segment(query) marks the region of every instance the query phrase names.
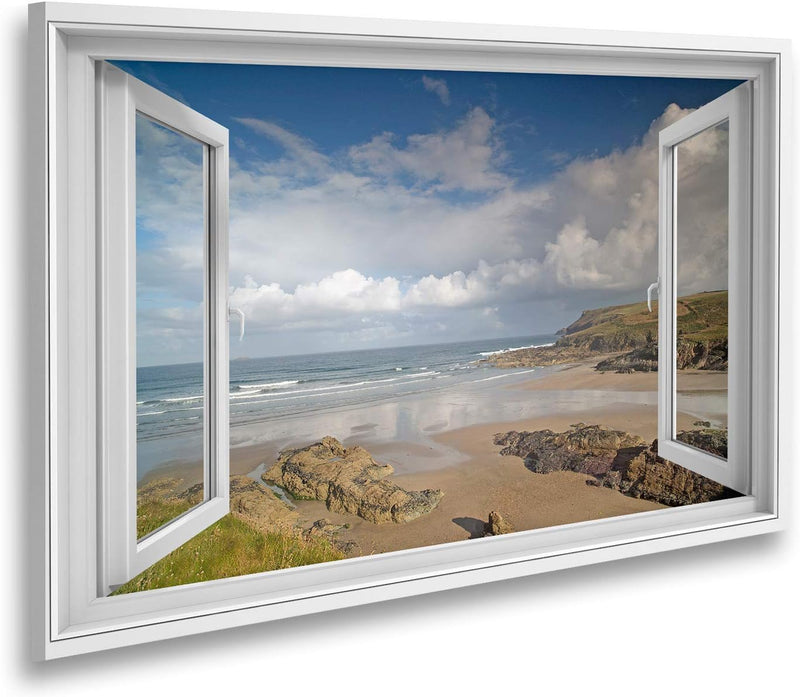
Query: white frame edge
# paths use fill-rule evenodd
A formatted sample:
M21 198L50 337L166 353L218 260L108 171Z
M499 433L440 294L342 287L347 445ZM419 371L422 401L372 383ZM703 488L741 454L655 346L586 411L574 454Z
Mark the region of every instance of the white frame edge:
M752 83L744 83L665 128L659 133L659 329L658 452L661 457L681 464L738 492L750 493L751 438L751 349L750 345L752 308L751 295L752 184L751 169L752 132ZM677 319L675 311L677 270L675 261L677 246L674 212L677 197L675 164L676 146L703 131L725 121L729 122L729 208L728 333L729 355L728 390L728 456L727 460L684 444L676 439L677 415L675 341L677 337Z
M32 159L31 220L40 239L32 277L42 277L44 292L34 300L47 322L32 333L45 340L33 358L40 370L31 439L40 441L43 464L32 476L32 564L34 654L38 658L52 658L542 572L776 531L785 526L786 467L778 465L778 425L790 427L785 412L778 412L778 318L789 321L787 310L778 307L778 228L787 226L788 202L778 194L787 186L789 166L776 147L788 141L782 126L789 123L789 45L787 41L406 22L45 3L29 7L31 155ZM94 310L92 291L75 280L93 266L94 199L69 200L64 189L72 168L86 176L94 124L66 119L68 95L90 114L93 108L92 55L107 58L131 56L180 60L233 60L254 62L502 70L733 77L756 80L754 136L759 148L754 162L755 290L753 363L765 388L752 394L759 422L753 435L754 473L751 497L418 549L111 598L96 598L93 523L85 513L96 509L95 477L78 464L89 455L94 463L95 445L89 425L69 415L93 413L92 342L70 349L68 336L89 329L67 314L67 289L81 299L83 313ZM63 532L76 524L81 543L71 549ZM69 232L83 229L84 245L67 246ZM76 569L84 580L73 583Z
M97 183L97 239L99 283L97 289L99 379L98 394L99 504L102 522L97 533L100 552L99 593L105 595L145 569L228 513L229 467L228 400L219 398L228 392L227 269L228 225L227 212L228 166L228 130L106 62L96 61ZM137 541L136 479L137 475L136 394L136 311L135 288L136 268L135 119L139 112L191 137L203 145L204 225L204 436L203 441L204 501L144 538ZM125 355L125 361L113 359Z

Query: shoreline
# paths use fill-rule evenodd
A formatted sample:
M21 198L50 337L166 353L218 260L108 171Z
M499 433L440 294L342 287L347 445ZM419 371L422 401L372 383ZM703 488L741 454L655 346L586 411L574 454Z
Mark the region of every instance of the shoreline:
M515 430L565 430L575 422L596 423L637 434L650 441L656 436L655 407L643 409L619 405L610 409L509 422L482 424L454 430L435 436L445 446L458 448L464 457L461 463L431 470L394 474L393 481L407 489L441 489L446 493L437 508L419 519L399 525L377 525L352 516L333 513L320 501L295 501L301 521L311 523L323 517L338 525L350 524L340 539L358 543L362 554L373 554L471 539L480 536L490 511L498 510L516 531L521 531L661 509L666 507L654 502L630 497L610 489L587 485L590 475L571 472L533 473L526 468L521 457L499 455L501 447L493 444L494 434ZM690 427L693 417L681 413L679 427Z
M656 404L657 373L621 374L594 370L595 358L555 367L547 365L546 372L509 385L498 384L495 389L498 399L505 399L508 392L515 392L525 400L528 392L553 392L547 413L452 426L447 418L420 410L425 423L392 438L381 434L378 423L370 421L370 411L393 404L389 399L386 404L347 408L328 414L323 410L312 415L316 417L331 416L331 423L319 429L308 428L306 415L284 417L278 421L285 425L279 438L258 437L258 429L271 422L253 422L230 428L240 434L240 442L230 447L230 475L247 474L265 461L274 462L282 449L303 447L327 435L334 435L347 447L360 444L378 459L382 458L397 470L409 470L406 460L439 461L438 468L455 465L468 459L446 435L493 424L500 430L537 430L543 428L563 431L554 424L569 424L592 419L603 421L603 417L632 408L645 409ZM169 460L145 473L138 483L139 487L153 480L169 477L185 479L187 487L202 480L196 475L202 469L199 460ZM687 392L700 395L726 391L728 374L695 370L681 372L689 383ZM622 419L620 428L649 440L655 438L657 417L654 410L651 418L642 420ZM602 400L603 407L570 409L559 397L582 394L606 395L611 399ZM415 394L412 401L418 404L430 403L441 394ZM679 412L679 428L688 428L697 415ZM626 401L624 392L630 397L652 393L655 398ZM341 415L357 415L363 412L363 418L340 419Z
M501 456L493 441L494 434L510 431L563 430L576 423L599 424L654 440L657 430L656 373L617 374L594 371L594 360L571 365L511 384L483 388L491 398L528 401L539 392L549 411L450 428L459 419L443 418L440 395L415 395L414 405L419 409L417 428L394 429L402 438L385 438L380 427L386 416L379 414L374 405L364 406L337 423L340 429L308 435L309 421L303 418L301 428L285 437L231 447L231 474L247 475L264 463L268 468L284 447L302 447L329 434L339 438L345 446L363 445L377 461L394 466L393 482L409 490L442 489L446 494L435 510L409 523L376 525L353 515L333 513L320 501L294 501L300 522L306 527L323 518L348 528L341 533L341 541L357 543L357 556L451 542L479 536L491 510L499 511L517 531L617 516L663 508L660 504L627 496L610 489L587 485L588 475L571 472L533 473L516 456ZM684 376L698 394L717 393L726 387L727 375L693 370ZM182 486L192 485L185 478L196 463L170 463L148 473L139 484L169 476L184 479ZM453 394L448 402L453 413L465 408L470 395ZM678 428L690 428L697 416L679 412ZM401 408L395 417L401 422L404 412Z

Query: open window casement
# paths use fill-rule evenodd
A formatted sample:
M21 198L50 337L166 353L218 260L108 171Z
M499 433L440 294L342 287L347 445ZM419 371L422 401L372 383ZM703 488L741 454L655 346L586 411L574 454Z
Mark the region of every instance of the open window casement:
M659 131L659 320L658 453L663 457L747 495L750 486L751 312L752 177L751 172L752 130L752 84L748 81ZM727 371L726 387L716 392L715 421L679 422L678 412L691 415L695 402L703 397L693 388L689 378L704 375L703 367L712 369L704 373Z
M99 366L100 462L99 591L102 596L130 579L225 515L229 511L228 362L227 310L228 142L227 129L109 64L97 62L97 136L99 204ZM197 301L187 314L193 314L198 356L202 355L202 395L196 396L191 418L202 423L202 436L198 436L198 461L202 455L202 486L196 488L192 507L145 534L137 531L137 449L141 444L137 435L137 362L137 308L137 286L148 269L136 267L141 251L158 236L144 231L141 212L143 198L159 199L150 203L154 214L168 207L171 220L187 220L189 253L195 256ZM181 160L183 151L191 153L188 175L168 168ZM141 144L147 137L149 151L167 150L162 158L152 157L148 167ZM177 192L195 188L191 194L164 195L162 182L172 181ZM154 181L136 181L149 175Z
M779 332L792 250L786 227L789 211L789 133L792 74L788 41L416 23L41 2L30 7L29 97L30 223L22 238L30 245L28 376L30 473L30 623L37 658L48 659L210 631L779 531L787 526L789 448L790 417L782 407L793 382L782 371L791 369L791 331ZM694 111L667 108L660 137L659 306L659 454L739 492L716 500L486 537L129 593L112 592L228 512L227 135L226 129L114 67L114 62L140 61L431 70L725 79L741 87ZM182 505L146 520L136 510L154 467L168 462L173 473L186 463L194 469L172 492ZM179 390L171 385L151 399L152 379L137 381L137 372L163 368L195 371ZM180 398L181 429L147 439L159 423L155 403ZM143 338L177 333L192 340L191 350L164 344L151 352ZM166 442L172 438L195 449L179 466ZM687 323L688 310L717 313L707 322ZM162 266L147 266L151 246L160 244ZM166 298L154 295L167 287L181 289ZM700 355L687 358L688 346L701 347ZM648 340L647 361L656 344Z

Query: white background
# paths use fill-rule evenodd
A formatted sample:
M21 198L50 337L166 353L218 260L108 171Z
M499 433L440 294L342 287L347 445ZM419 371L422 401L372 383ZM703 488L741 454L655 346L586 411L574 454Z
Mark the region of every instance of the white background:
M18 411L26 388L18 367L25 348L19 344L27 282L21 255L24 233L24 129L26 5L18 0L6 0L0 11L0 73L5 97L0 116L6 157L0 170L0 300L0 405L0 452L6 453L0 468L7 478L0 492L2 555L0 566L0 687L5 695L180 695L184 697L212 694L486 695L796 695L800 681L800 536L795 529L779 535L733 542L211 634L37 665L28 663L23 520L26 469L40 464L28 460ZM338 0L334 5L320 0L225 0L150 0L144 4L183 7L570 27L799 38L800 22L788 1L704 3L693 0L670 0L669 4L626 0L572 0L552 3L473 0ZM787 268L797 267L796 243L791 243ZM799 389L796 371L781 380ZM782 154L797 161L797 145ZM797 301L796 287L782 302ZM789 482L794 494L800 477ZM783 407L798 414L794 403Z

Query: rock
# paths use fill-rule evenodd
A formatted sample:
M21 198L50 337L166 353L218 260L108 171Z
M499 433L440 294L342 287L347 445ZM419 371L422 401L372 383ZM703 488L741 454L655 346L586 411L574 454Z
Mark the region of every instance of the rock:
M164 478L154 479L140 487L137 491L137 500L141 503L148 500L165 501L170 499L183 498L183 493L180 493L183 488L184 479L172 477L162 477ZM202 500L202 488L201 486L199 497L195 496L192 505L194 505Z
M267 533L279 530L285 532L292 531L297 523L298 515L292 508L275 496L273 492L260 483L243 475L235 475L230 477L230 513L259 531ZM180 496L196 502L202 500L203 484L198 484L184 491Z
M727 339L696 341L679 339L677 343L676 360L676 365L679 370L692 369L704 370L727 371L728 367L728 348ZM599 362L594 368L599 371L613 371L619 373L646 372L654 372L658 370L658 348L657 343L653 343L634 349L628 352L610 357Z
M498 511L491 511L489 515L489 520L484 526L484 536L493 536L510 533L514 531L512 527Z
M553 345L512 350L492 355L478 362L504 368L533 367L577 362L590 358L600 358L602 354L619 354L598 363L597 370L620 372L657 371L657 352L658 314L649 310L644 302L585 310L577 320L558 332L559 337ZM712 291L678 298L677 323L677 365L679 369L727 370L727 313L728 291Z
M678 432L676 439L687 444L704 451L727 459L727 430L709 428L710 423L706 421L695 422L695 426L702 426L698 429Z
M526 467L536 473L546 473L559 470L574 471L593 475L599 485L617 490L626 495L649 500L670 506L678 506L734 497L741 495L720 484L678 465L660 458L657 453L657 441L648 444L638 436L596 425L581 424L574 424L568 431L558 433L548 430L533 432L511 432L495 435L495 444L506 446L500 452L504 455L515 455L523 458ZM727 435L725 431L710 429L678 433L678 439L724 456L727 451Z
M358 551L359 545L353 541L342 541L338 535L350 528L349 524L339 525L327 519L319 519L313 523L311 527L304 531L304 539L325 538L335 547L348 554L352 554Z
M735 497L741 495L724 486L683 467L661 458L657 455L657 440L653 442L648 448L602 478L602 485L617 490L629 496L655 501L670 506L679 506Z
M652 343L642 347L637 348L629 352L611 357L601 361L595 366L595 370L603 372L629 373L642 372L654 372L658 370L658 349L656 344Z
M723 371L728 371L728 338L702 341L694 341L678 338L676 345L676 364L678 369L693 369Z
M320 500L325 502L328 509L335 512L354 514L372 523L405 523L426 514L436 507L444 495L441 490L407 491L387 478L394 472L391 466L378 464L366 450L357 445L347 449L335 438L327 436L320 441L306 447L281 452L277 461L262 477L266 482L274 482L289 491L295 498Z
M497 434L494 439L495 444L506 446L499 452L503 455L516 455L522 457L527 468L536 473L545 473L561 470L580 472L599 476L608 472L621 454L646 447L645 441L638 436L596 425L590 426L580 423L571 426L570 430L560 433L547 430L532 432L519 432L513 431L503 434Z

